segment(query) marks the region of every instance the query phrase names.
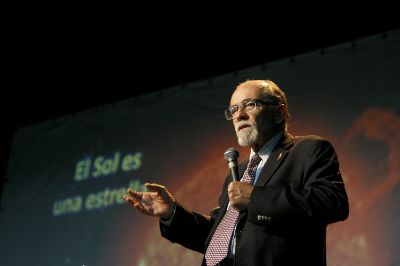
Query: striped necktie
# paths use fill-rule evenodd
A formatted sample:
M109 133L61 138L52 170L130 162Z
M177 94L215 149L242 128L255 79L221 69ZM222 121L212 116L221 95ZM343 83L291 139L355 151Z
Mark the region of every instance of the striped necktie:
M238 211L229 205L227 211L222 219L213 235L205 254L206 262L208 266L216 265L223 259L227 256L229 247L230 240L237 220L239 215ZM241 180L241 182L253 183L256 174L256 170L261 158L258 154L254 154L249 162Z

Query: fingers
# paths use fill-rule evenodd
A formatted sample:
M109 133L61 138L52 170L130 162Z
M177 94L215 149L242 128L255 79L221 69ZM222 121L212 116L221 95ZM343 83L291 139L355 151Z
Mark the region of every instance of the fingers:
M154 194L153 193L143 192L136 191L130 188L128 190L127 189L128 195L124 195L123 197L125 201L129 202L132 206L136 207L138 207L134 205L138 203L142 203L143 200L149 200L150 194ZM162 186L157 184L152 184L146 183L145 186L147 189L158 192L165 190L166 189Z
M132 197L133 196L128 195L124 195L123 198L126 202L130 203L132 206L137 207L134 205L139 204L140 204L140 200L137 199Z
M158 184L152 183L145 183L145 187L149 190L155 192L160 192L158 193L166 192L166 188L163 186ZM143 197L144 193L142 192L135 191L129 187L128 192L131 197L140 201Z
M140 207L142 198L143 198L143 192L134 191L134 190L130 188L127 190L128 194L129 195L124 195L123 198L126 202L130 203L133 207L137 208Z
M242 182L233 182L228 185L228 195L231 205L236 209L240 211L240 210L247 209L250 203L250 200L253 189L253 186L250 184Z
M153 183L146 183L145 186L148 191L144 192L139 192L134 190L130 188L127 191L127 195L124 195L123 198L128 203L142 213L146 215L150 215L154 216L163 215L166 209L168 204L174 200L167 197L169 193L165 187L161 185ZM160 207L162 211L160 213Z
M130 190L129 193L130 195L124 195L123 197L125 201L126 201L135 208L143 214L147 215L151 215L151 211L150 213L151 207L150 209L148 205L146 208L145 204L146 206L145 202L142 202L142 200L138 200L135 196L135 198L131 196L131 192ZM134 190L133 192L135 192Z
M146 183L145 186L148 190L155 192L162 193L166 191L166 188L163 186L158 184L152 183Z
M127 190L128 194L127 195L123 195L123 199L141 212L148 215L148 211L146 209L147 201L151 201L152 199L155 195L152 196L151 194L157 194L153 192L142 192L136 191L130 188ZM162 186L155 184L148 184L150 189L153 190L161 190ZM144 185L147 187L147 184Z
M240 189L240 188L244 183L239 181L235 181L230 183L229 182L228 189L228 193L235 193L235 192L237 193Z
M130 196L135 200L139 201L141 200L143 196L143 192L134 191L133 189L129 188L128 191L129 196Z

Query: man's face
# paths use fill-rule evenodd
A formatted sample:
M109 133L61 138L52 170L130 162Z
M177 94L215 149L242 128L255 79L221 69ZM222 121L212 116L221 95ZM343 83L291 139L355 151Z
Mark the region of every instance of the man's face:
M239 145L246 147L251 146L256 152L271 138L277 133L274 111L277 109L263 104L257 104L257 108L251 112L247 112L243 109L239 108L237 117L232 120L238 140ZM244 100L255 99L265 101L267 101L264 91L264 89L259 87L257 82L253 81L248 81L238 86L231 98L230 105L240 105Z

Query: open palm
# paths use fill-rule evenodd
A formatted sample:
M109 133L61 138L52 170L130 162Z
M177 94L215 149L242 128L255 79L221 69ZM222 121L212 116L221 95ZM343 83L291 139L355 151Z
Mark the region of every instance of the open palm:
M152 184L146 183L145 186L150 192L138 192L128 188L128 195L124 195L124 199L128 202L134 207L142 213L146 215L155 216L162 218L167 218L171 216L175 205L175 200L169 192L164 186L156 184Z

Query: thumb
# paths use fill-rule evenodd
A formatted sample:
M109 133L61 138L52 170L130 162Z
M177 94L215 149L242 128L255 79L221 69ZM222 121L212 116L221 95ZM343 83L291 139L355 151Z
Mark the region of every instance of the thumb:
M146 183L145 186L147 189L153 192L156 192L160 194L160 193L164 193L168 190L163 186L158 184L152 183Z

